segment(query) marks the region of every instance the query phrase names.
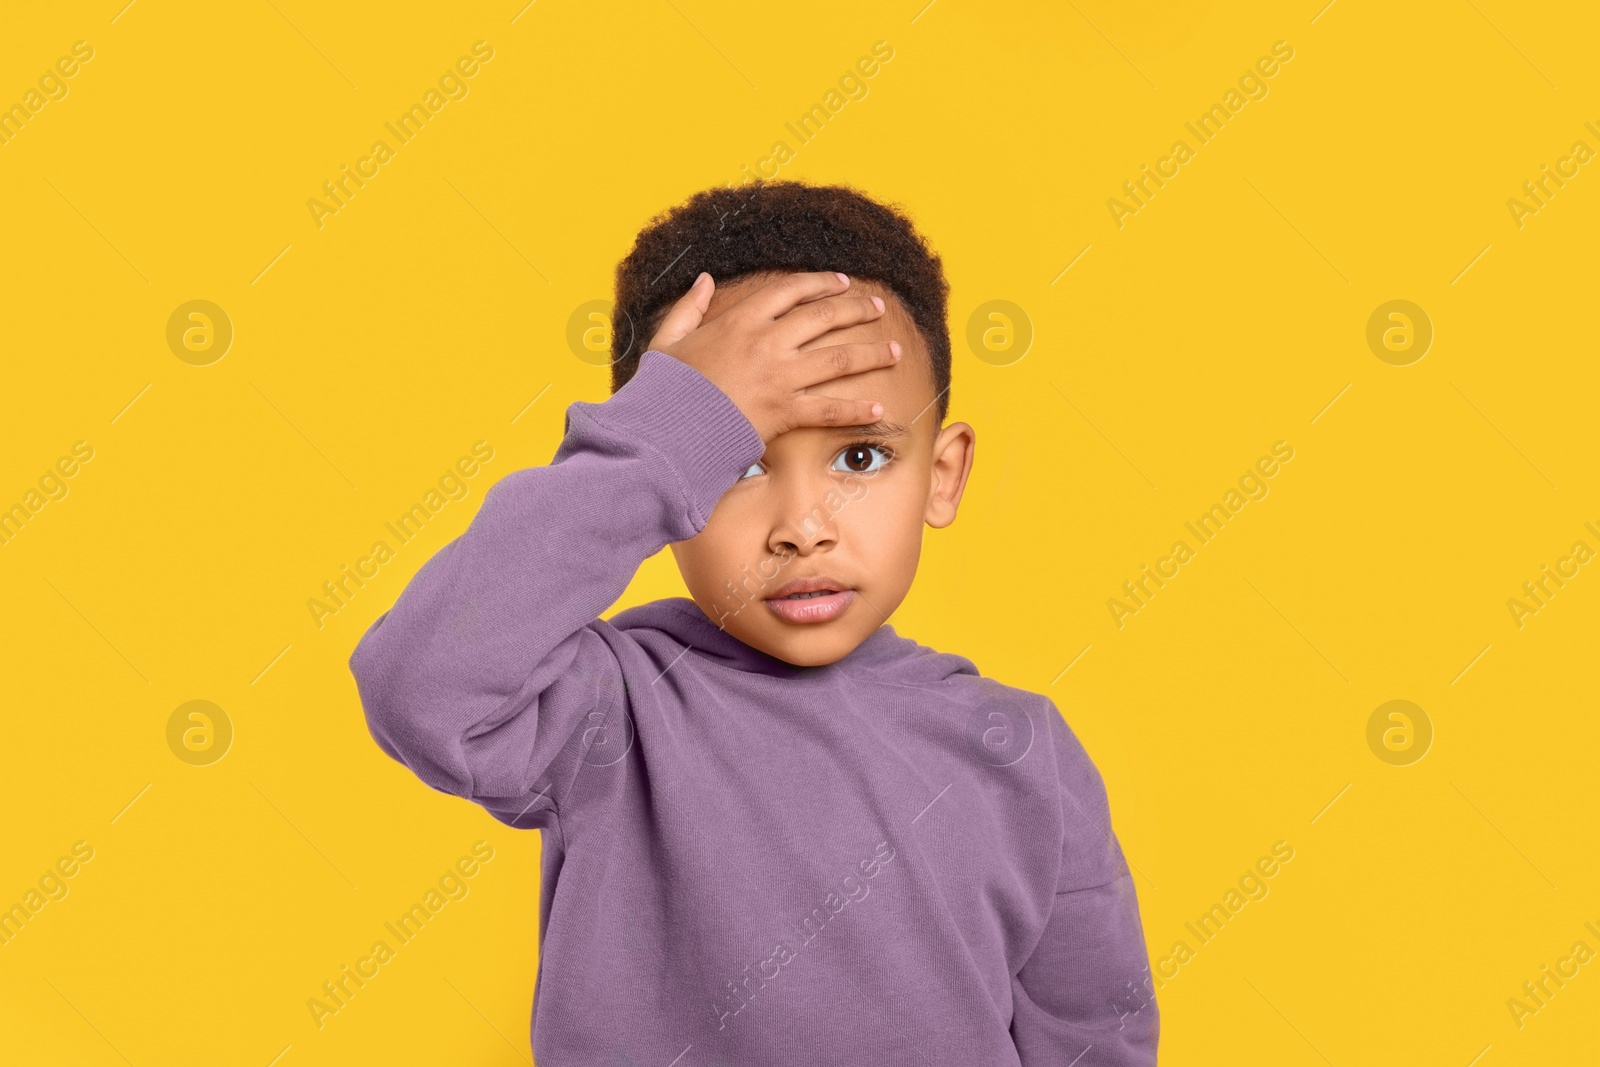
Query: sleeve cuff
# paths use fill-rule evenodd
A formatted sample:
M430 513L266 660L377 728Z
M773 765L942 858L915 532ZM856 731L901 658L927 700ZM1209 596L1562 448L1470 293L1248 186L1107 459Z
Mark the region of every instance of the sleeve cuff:
M592 417L615 430L631 434L650 443L668 460L689 498L695 528L703 527L720 496L754 463L764 455L766 446L758 431L732 400L717 386L693 367L662 351L653 349L644 352L634 376L602 404L577 403Z

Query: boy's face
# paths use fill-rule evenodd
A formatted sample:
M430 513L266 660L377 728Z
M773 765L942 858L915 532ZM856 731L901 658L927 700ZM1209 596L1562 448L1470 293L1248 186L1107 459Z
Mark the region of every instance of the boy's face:
M849 292L883 297L886 311L876 320L830 331L805 346L805 350L847 343L898 340L904 351L899 363L812 386L808 393L882 402L889 436L863 435L866 426L797 428L771 439L761 460L721 497L701 533L670 546L691 595L708 617L742 642L790 664L806 666L829 664L845 656L889 619L909 591L919 559L923 524L941 529L953 522L974 456L975 432L965 422L938 427L930 358L925 341L901 302L886 286L853 278ZM714 319L773 277L768 273L719 284L702 322ZM841 593L785 602L780 610L770 603L791 581L825 577Z

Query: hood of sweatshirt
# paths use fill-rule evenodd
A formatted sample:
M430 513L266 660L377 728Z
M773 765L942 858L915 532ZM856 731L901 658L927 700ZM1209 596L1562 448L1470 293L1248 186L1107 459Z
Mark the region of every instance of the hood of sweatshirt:
M829 664L814 666L793 665L747 644L712 622L694 600L686 597L670 597L627 608L606 621L620 631L657 630L706 660L740 671L784 678L819 678L829 674L849 674L864 670L883 680L913 684L939 683L959 675L980 676L980 672L968 658L955 654L938 652L898 633L891 624L884 623L841 659Z

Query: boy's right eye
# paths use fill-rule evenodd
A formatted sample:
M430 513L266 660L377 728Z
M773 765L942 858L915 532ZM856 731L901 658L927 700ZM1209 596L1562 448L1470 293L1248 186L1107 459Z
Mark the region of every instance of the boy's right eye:
M759 474L765 473L759 462L753 464L745 471L740 480Z

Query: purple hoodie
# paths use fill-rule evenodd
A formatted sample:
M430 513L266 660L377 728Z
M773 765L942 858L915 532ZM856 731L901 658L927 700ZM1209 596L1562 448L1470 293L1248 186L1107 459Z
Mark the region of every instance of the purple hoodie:
M506 825L542 831L541 950L530 1036L539 1067L818 1067L832 1064L1072 1067L1155 1064L1159 1022L1132 877L1111 826L1103 779L1049 698L983 677L969 659L924 647L885 624L837 663L796 667L738 641L684 596L653 601L602 620L646 558L702 529L719 498L766 450L760 435L727 395L690 365L652 349L624 387L603 403L572 402L563 439L550 465L514 471L493 486L464 534L438 551L362 637L350 661L373 739L432 788L474 801Z

